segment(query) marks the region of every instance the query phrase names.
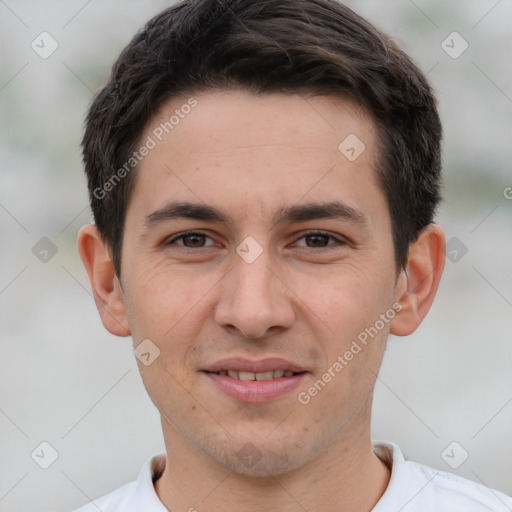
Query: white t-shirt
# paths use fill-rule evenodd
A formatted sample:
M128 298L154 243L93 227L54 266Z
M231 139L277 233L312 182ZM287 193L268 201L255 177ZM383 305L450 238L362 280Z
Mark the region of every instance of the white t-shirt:
M392 469L390 482L384 494L371 512L512 512L512 498L504 494L459 476L405 460L399 446L389 442L374 442L373 447L374 451L379 457L390 465ZM148 460L143 467L136 481L129 483L110 493L74 511L77 512L154 512L169 512L159 499L154 489L153 480L158 479L165 467L166 458L165 454L159 454Z

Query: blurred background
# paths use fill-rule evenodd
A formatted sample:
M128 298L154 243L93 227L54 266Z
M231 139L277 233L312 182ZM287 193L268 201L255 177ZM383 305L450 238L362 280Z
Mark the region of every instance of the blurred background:
M0 512L59 512L72 509L136 478L145 460L164 449L158 415L140 380L129 338L116 338L102 328L76 248L77 229L91 220L79 149L85 112L95 92L106 81L112 63L137 29L149 18L172 3L160 0L69 0L65 1L0 0L0 290ZM503 492L512 494L512 140L512 0L354 0L346 3L395 37L427 73L438 95L445 130L444 159L445 178L444 199L437 219L447 235L447 263L438 296L424 324L408 338L391 338L374 396L373 438L396 441L409 459L456 473Z

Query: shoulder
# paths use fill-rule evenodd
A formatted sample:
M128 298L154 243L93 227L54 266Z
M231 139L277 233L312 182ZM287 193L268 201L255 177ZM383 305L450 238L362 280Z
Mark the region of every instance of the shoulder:
M500 492L457 475L410 461L406 461L397 445L387 442L374 444L374 449L381 459L384 455L392 465L391 479L388 488L375 508L373 512L388 512L395 509L404 512L434 511L439 512L510 512L512 508L512 498Z
M431 488L425 491L429 501L436 505L436 510L455 510L460 509L468 512L473 511L510 511L512 507L512 499L503 493L457 475L412 462L405 462L410 468L411 473L418 473L417 481Z
M98 512L99 509L103 512L117 512L122 510L126 510L124 507L129 504L132 499L135 492L136 482L130 482L115 490L110 493L99 498L75 510L74 512Z

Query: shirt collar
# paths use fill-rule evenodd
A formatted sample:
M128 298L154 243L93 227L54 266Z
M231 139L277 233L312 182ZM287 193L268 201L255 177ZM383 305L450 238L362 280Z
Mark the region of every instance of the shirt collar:
M154 483L161 475L165 467L166 461L166 453L161 453L149 459L142 468L139 474L134 491L133 502L135 506L133 510L150 510L153 512L169 512L160 500L155 490Z
M406 481L410 483L410 475L407 475L407 471L406 462L402 452L397 445L388 441L373 441L372 446L374 452L391 470L391 476L386 490L380 499L372 510L372 512L388 512L391 510L396 510L398 502L406 504L411 499L408 495L408 487L403 485Z

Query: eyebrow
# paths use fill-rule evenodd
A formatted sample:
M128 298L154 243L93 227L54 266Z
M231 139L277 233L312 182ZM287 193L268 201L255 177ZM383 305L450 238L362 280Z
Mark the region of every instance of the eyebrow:
M369 223L367 216L362 212L339 201L324 203L311 203L281 208L273 217L273 226L323 219L337 219L350 221L362 227L366 227ZM212 206L198 203L186 202L172 202L157 210L145 216L144 226L149 229L157 224L178 219L189 219L215 223L232 224L231 218L222 211Z
M207 222L228 223L228 217L215 207L197 203L185 202L172 202L146 216L144 223L145 227L149 228L157 224L181 218L205 221Z

